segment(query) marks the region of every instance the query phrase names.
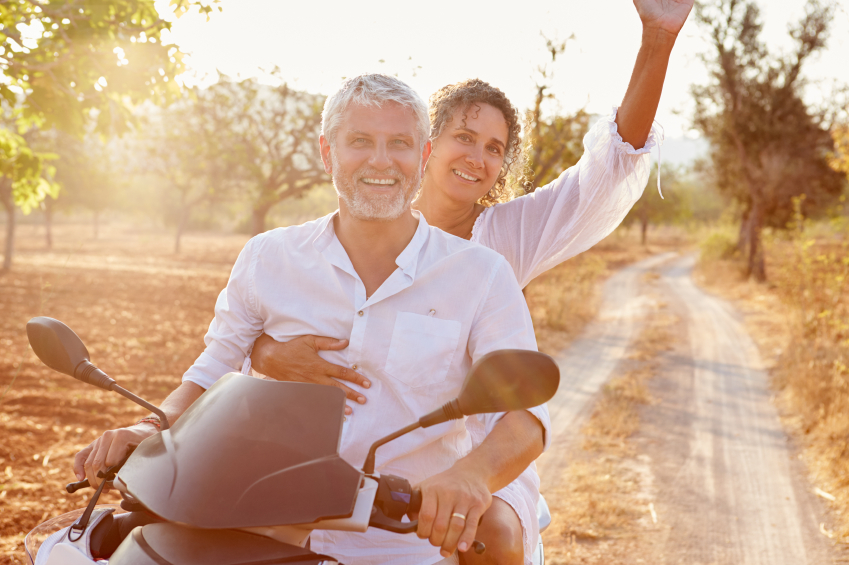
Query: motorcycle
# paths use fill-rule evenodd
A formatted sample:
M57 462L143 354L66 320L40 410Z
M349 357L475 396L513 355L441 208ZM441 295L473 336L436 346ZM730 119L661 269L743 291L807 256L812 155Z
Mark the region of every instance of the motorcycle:
M170 427L163 411L120 386L92 363L85 345L68 326L52 318L38 317L26 324L29 341L35 353L50 368L106 390L113 391L157 414L162 421L161 432L141 442L125 461L99 474L103 479L86 508L49 520L29 533L24 544L31 565L88 565L104 559L112 565L262 565L338 562L335 558L308 550L309 533L318 529L364 532L370 527L405 535L417 531L417 520L402 520L419 509L422 495L405 478L375 472L376 450L412 431L471 415L525 409L542 404L553 396L559 384L559 371L554 361L545 354L522 350L496 350L477 361L467 375L458 397L409 425L374 442L360 470L338 456L345 396L338 388L310 384L269 381L230 372L211 387ZM107 481L122 494L121 507L96 504ZM67 485L68 492L91 486L86 480ZM486 548L477 540L471 547L480 554ZM249 465L234 465L233 461L248 461Z

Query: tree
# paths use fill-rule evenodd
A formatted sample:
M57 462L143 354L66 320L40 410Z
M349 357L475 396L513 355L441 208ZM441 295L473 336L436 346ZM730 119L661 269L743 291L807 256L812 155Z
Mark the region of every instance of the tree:
M321 161L318 142L324 96L296 90L283 83L278 86L262 86L255 78L235 82L222 76L220 81L210 89L212 96L222 101L218 106L230 108L230 113L220 117L230 120L228 129L218 129L230 139L239 159L239 168L252 196L251 233L255 235L264 231L267 213L276 204L289 198L299 198L315 186L329 182L330 178L325 172Z
M658 169L656 165L652 170L647 186L638 202L631 208L622 224L628 226L636 222L640 225L641 241L642 245L646 246L648 228L650 224L676 224L685 222L692 217L692 211L688 197L693 189L684 179L685 175L681 170L666 166L663 172L663 199L656 188Z
M96 128L99 133L123 133L131 121L131 107L147 99L162 101L178 94L179 86L172 80L182 69L181 53L175 46L162 44L162 33L172 25L157 14L153 0L6 0L0 7L0 97L0 101L13 112L16 126L20 133L37 128L48 129L54 127L81 137L91 116L96 116ZM194 9L210 14L212 0L170 0L177 16ZM20 184L18 191L32 189L32 193L20 201L25 202L44 197L46 193L35 187L39 184L6 179L7 184ZM24 136L23 141L15 144L17 153L0 156L4 161L14 161L28 143ZM5 144L10 151L12 144Z
M233 132L234 122L237 118L237 109L230 98L222 95L214 88L185 94L180 101L149 116L145 128L142 166L165 180L161 188L165 191L162 200L169 210L176 209L175 253L180 253L181 239L189 223L193 211L200 205L222 199L238 188L242 181L240 167L243 155L239 147L234 145ZM172 204L175 195L176 207Z
M117 199L117 193L123 184L107 140L95 134L90 134L81 140L59 131L53 131L51 137L56 145L54 150L59 156L56 165L55 179L62 188L58 204L62 209L82 208L92 213L93 236L96 240L99 236L100 219L104 211L114 206ZM45 209L49 206L52 212L53 204L45 201Z
M57 186L46 179L45 162L51 156L31 151L23 137L0 127L0 199L7 213L6 237L4 254L3 271L11 270L14 245L15 208L20 207L26 214L35 207L48 195L56 196Z
M571 115L563 115L556 113L547 119L543 114L543 107L546 101L554 99L555 95L551 91L551 83L553 76L552 68L558 57L565 52L567 41L555 41L545 37L546 48L550 56L550 61L538 67L535 98L533 108L528 111L527 118L529 126L528 142L530 146L528 168L535 186L542 186L552 181L564 170L578 162L583 152L582 140L588 130L591 116L583 109Z
M808 213L821 208L840 192L840 179L828 166L825 156L832 144L825 121L825 112L807 106L802 98L802 69L807 60L825 46L834 5L808 0L803 19L789 31L795 45L792 52L783 56L771 56L760 39L762 25L757 5L752 0L715 0L696 4L697 21L708 31L711 51L703 56L710 78L708 85L692 87L696 103L695 124L710 142L712 164L716 168L717 187L741 205L740 245L747 255L747 274L764 281L766 272L760 232L766 226L784 229L792 216L792 197L804 193Z

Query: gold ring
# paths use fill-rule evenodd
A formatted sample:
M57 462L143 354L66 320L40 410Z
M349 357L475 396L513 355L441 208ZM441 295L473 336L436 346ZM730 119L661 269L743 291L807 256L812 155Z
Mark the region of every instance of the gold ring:
M452 514L452 517L456 517L461 519L465 521L466 520L466 516L462 514L456 512Z

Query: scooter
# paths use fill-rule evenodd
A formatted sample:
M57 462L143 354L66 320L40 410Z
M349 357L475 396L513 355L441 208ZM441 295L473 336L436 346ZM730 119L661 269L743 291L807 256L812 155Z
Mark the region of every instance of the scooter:
M496 350L477 361L467 375L458 397L409 425L373 443L361 470L352 466L338 455L345 395L337 388L310 384L268 381L230 372L207 390L180 418L172 429L161 409L129 392L91 363L89 353L80 338L62 322L41 316L27 323L28 338L35 353L48 367L95 386L116 392L157 414L162 420L161 432L143 441L125 461L99 474L102 481L85 509L52 519L31 531L24 542L31 565L88 565L107 558L110 565L264 565L338 562L333 557L312 552L307 546L310 532L321 529L364 532L371 527L405 535L417 531L417 520L402 520L419 509L422 495L405 478L375 472L376 451L383 445L413 431L472 415L526 409L549 401L559 386L559 368L548 355L524 350ZM122 494L121 509L96 502L108 481ZM68 492L89 486L87 480L67 485ZM486 548L477 540L471 547L480 554ZM247 461L251 464L235 466L232 461Z

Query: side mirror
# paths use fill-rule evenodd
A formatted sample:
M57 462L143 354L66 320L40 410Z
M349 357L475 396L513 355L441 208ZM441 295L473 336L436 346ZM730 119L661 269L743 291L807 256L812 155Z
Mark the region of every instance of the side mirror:
M539 352L524 350L496 350L479 359L468 372L459 396L442 407L422 417L416 422L375 442L370 449L363 467L364 474L374 473L376 449L382 445L416 429L429 427L454 419L477 414L527 409L543 404L554 396L559 385L560 373L557 365L552 358Z
M524 350L498 350L490 353L478 360L469 371L457 400L460 412L464 415L469 415L526 409L541 405L554 396L559 385L560 376L558 367L552 358L539 352Z
M26 325L28 338L31 347L40 360L49 367L83 382L107 390L116 392L158 415L161 421L161 427L163 431L168 429L167 417L160 409L123 388L91 362L89 353L82 341L71 328L60 321L47 317L37 317L30 320Z
M115 382L96 368L90 361L90 355L82 340L65 324L57 320L47 317L37 317L30 320L27 324L27 333L30 345L35 353L44 364L53 369L87 383L111 390L111 384Z

